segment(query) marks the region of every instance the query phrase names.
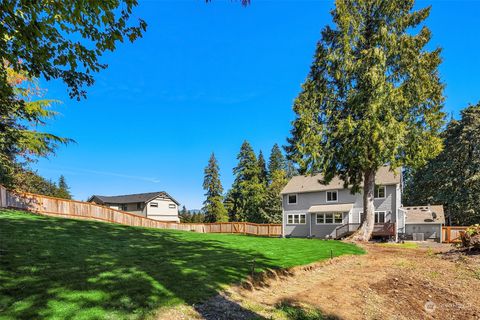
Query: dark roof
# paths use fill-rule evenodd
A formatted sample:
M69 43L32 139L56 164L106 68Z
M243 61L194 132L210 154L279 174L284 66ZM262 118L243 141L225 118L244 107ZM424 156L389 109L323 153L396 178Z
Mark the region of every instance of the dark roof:
M153 199L159 197L165 197L170 199L178 205L180 204L172 197L167 193L163 191L158 192L143 193L126 195L110 196L94 195L89 198L88 202L93 202L94 198L103 203L117 204L138 203L144 203L148 202Z

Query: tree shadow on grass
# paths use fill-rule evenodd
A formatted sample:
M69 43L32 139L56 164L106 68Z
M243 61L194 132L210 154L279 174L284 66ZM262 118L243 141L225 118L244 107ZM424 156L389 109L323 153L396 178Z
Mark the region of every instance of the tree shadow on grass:
M0 318L23 319L55 318L62 319L102 319L143 318L152 314L157 308L172 306L183 303L192 305L216 294L227 285L239 282L250 274L253 258L257 269L276 267L267 258L254 251L229 248L223 242L183 232L168 232L150 229L134 228L111 224L35 216L19 219L18 214L11 217L0 217Z

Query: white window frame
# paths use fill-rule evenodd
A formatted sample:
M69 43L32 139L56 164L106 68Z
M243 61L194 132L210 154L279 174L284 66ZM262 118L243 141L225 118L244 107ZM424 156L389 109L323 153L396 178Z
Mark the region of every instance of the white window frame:
M374 211L374 215L375 215L374 219L375 219L377 214L379 213L383 213L384 215L384 222L382 223L388 223L386 222L387 218L387 212L385 211ZM363 210L362 212L359 212L359 223L361 223L361 215L363 214ZM373 222L377 224L380 222Z
M297 204L298 200L298 194L287 194L287 204L291 205L296 204ZM290 202L290 196L295 196L295 202Z
M306 223L306 213L294 213L290 214L287 214L287 225L305 225ZM301 220L301 216L305 217L304 218L304 222L302 224ZM295 216L299 217L296 223ZM291 221L293 222L288 222L290 221L290 217L292 218Z
M177 208L175 204L169 204L168 208L169 206L169 209L176 209Z
M322 213L316 213L315 218L315 224L318 225L343 225L344 223L345 218L348 214L348 212L326 212ZM334 215L340 213L342 222L339 223L335 222L335 218ZM332 223L326 223L326 215L328 214L332 214ZM318 222L318 216L323 216L322 222Z
M382 224L386 223L386 211L375 211L375 219L377 219L377 213L379 218L379 214L382 213L383 213L383 218L384 218L383 220L385 221L381 222L376 222L377 224L382 223L384 223Z
M379 185L375 187L374 192L374 199L385 199L386 197L386 186L384 185ZM384 196L382 197L377 196L377 192L381 187L384 191Z
M328 190L330 191L326 191L326 203L337 203L338 201L338 190ZM336 200L330 200L329 202L328 197L328 193L336 193Z
M149 206L152 207L158 208L159 206L158 202L150 202Z

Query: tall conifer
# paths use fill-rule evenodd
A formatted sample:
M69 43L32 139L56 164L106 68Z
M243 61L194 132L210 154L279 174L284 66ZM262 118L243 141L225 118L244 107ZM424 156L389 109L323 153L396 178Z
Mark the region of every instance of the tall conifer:
M228 221L228 215L223 203L223 188L220 179L219 166L214 154L212 153L207 166L204 171L205 175L204 177L203 188L206 192L205 194L206 198L204 205L202 210L205 215L205 222L223 222Z
M326 183L338 174L344 181L346 186L352 186L352 192L359 192L363 186L363 210L366 214L361 226L352 239L360 241L370 240L374 225L374 190L376 173L380 167L388 163L394 169L403 166L419 167L442 150L442 144L439 133L443 125L443 85L440 80L438 68L441 62L440 49L428 50L427 46L432 36L430 30L422 24L429 15L430 7L414 11L414 0L337 0L332 14L334 26L323 29L310 72L293 107L296 114L287 149L290 158L296 161L303 173L323 172Z

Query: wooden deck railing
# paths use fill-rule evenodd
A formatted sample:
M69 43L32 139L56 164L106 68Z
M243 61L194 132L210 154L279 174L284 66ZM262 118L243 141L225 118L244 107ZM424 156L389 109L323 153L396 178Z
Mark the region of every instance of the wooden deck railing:
M374 225L374 229L372 235L375 236L395 236L395 223L379 223ZM341 226L335 229L336 239L341 238L354 232L360 227L360 223L349 223Z
M51 216L108 222L132 226L189 231L193 231L201 233L233 233L264 236L282 236L282 224L259 224L244 222L212 223L183 223L160 221L152 219L88 202L75 201L28 193L11 191L0 185L0 207L21 209L44 215Z

